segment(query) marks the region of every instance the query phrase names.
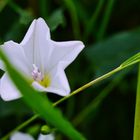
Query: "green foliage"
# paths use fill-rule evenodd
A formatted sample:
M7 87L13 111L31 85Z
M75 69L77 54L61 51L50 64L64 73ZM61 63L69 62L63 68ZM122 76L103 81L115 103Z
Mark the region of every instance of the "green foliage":
M133 31L120 33L109 38L101 42L95 44L86 49L86 55L89 61L92 66L93 70L95 70L97 75L99 74L100 75L118 66L124 61L133 55L139 52L140 40L140 30L139 28L134 30Z
M64 27L65 23L65 19L64 17L63 10L62 9L58 9L54 11L48 19L48 24L51 30L54 31L59 25L63 25Z
M36 1L32 0L23 0L19 1L15 0L0 0L0 44L8 40L13 40L19 42L21 41L32 19L40 17L45 18L50 27L53 32L52 36L54 40L71 40L78 39L83 40L86 45L85 50L80 54L78 59L66 70L72 90L74 90L91 80L100 75L100 76L119 66L123 68L139 61L140 41L140 21L139 17L140 13L140 1L138 0L131 1L125 0L80 0L63 0L59 1L57 0L53 1L45 0ZM136 75L137 74L136 67L132 67L131 69L126 69L122 72L97 85L82 92L78 96L73 96L70 100L66 101L59 106L63 113L74 125L78 127L82 134L86 136L88 140L101 140L105 139L110 140L132 140L133 130L133 125L135 105ZM36 137L42 122L39 118L34 123L33 121L38 117L36 116L28 120L27 119L32 116L33 112L22 100L7 102L3 102L1 98L0 103L0 138L16 127L21 128L17 126L26 120L28 121L21 126L26 126L30 121L32 123L22 129L24 131L32 134ZM60 98L55 95L47 94L52 101L56 101ZM56 131L56 140L67 139ZM0 71L0 75L4 74Z

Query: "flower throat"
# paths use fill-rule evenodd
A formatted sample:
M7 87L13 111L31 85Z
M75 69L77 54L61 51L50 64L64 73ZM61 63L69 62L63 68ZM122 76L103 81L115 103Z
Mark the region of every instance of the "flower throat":
M31 73L34 81L36 81L41 85L45 87L48 87L50 85L50 81L49 77L45 75L45 76L42 74L38 67L34 64L33 65L33 69L32 73Z

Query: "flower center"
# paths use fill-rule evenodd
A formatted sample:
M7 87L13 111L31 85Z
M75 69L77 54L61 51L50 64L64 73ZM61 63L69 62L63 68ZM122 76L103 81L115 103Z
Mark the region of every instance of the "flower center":
M41 72L38 67L34 64L33 63L33 67L32 76L35 81L42 81L43 80L43 76Z
M49 76L44 76L39 69L34 63L33 66L33 70L31 74L32 74L33 79L39 83L41 85L45 87L48 87L50 84L50 80Z

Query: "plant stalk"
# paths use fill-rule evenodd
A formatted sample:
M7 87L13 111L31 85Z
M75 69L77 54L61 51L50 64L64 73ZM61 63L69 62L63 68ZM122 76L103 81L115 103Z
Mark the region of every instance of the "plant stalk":
M133 140L140 140L140 64L139 62L138 75L137 90L136 96L136 100L135 113L134 127L134 131Z

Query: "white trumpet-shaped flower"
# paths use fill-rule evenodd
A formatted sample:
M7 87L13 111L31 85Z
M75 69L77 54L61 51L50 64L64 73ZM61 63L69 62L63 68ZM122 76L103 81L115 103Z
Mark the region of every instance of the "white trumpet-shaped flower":
M1 48L5 53L9 59L9 60L13 66L19 70L23 76L27 77L34 88L39 91L43 91L48 92L55 93L59 95L64 96L68 95L70 93L70 89L68 81L64 71L67 66L74 60L84 47L83 43L80 41L74 41L58 42L51 40L50 35L50 31L47 25L43 19L39 17L39 19L33 21L26 34L22 42L19 44L12 41L5 42L1 47ZM10 79L2 61L0 61L0 69L4 70L5 72L0 81L0 94L3 99L7 101L19 98L21 96L20 93Z
M34 138L30 135L25 133L19 132L14 133L11 137L10 140L34 140ZM37 140L54 140L55 139L53 134L50 134L46 135L40 134Z

